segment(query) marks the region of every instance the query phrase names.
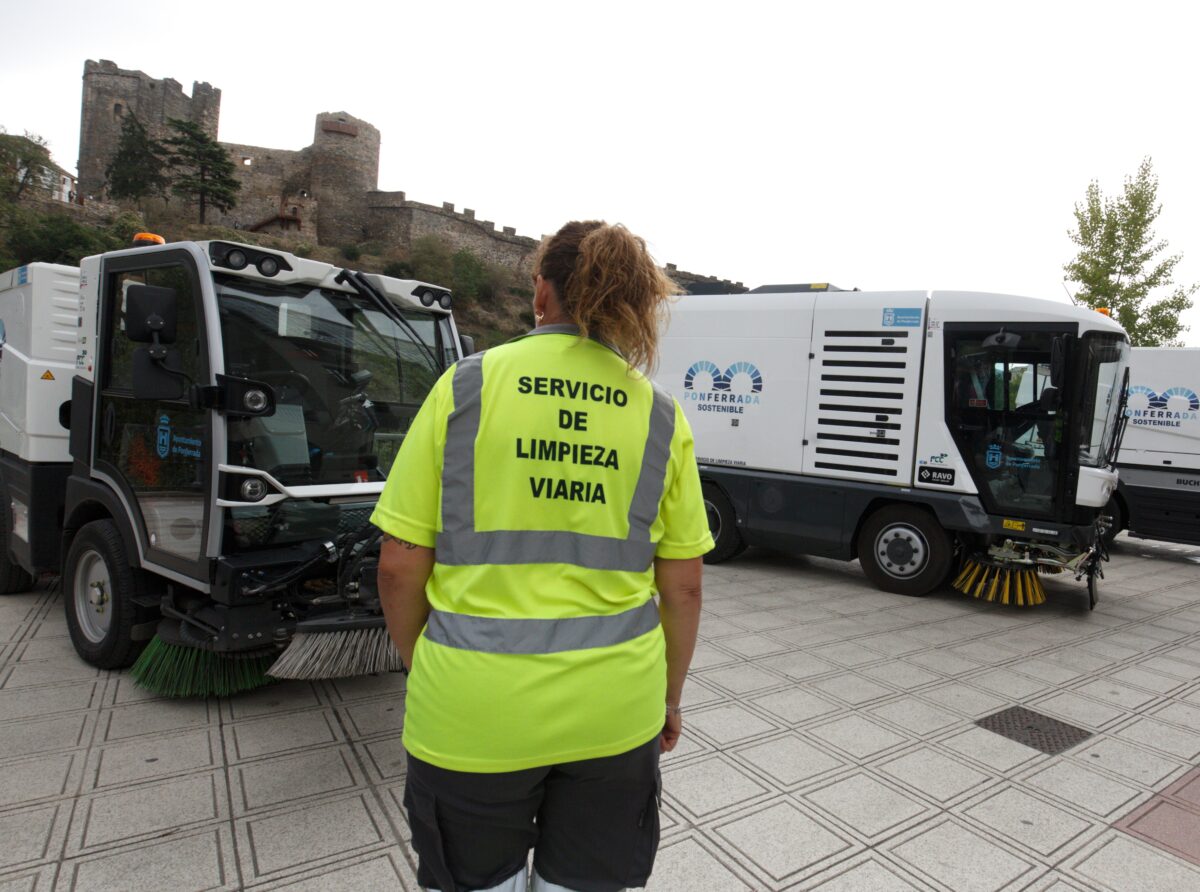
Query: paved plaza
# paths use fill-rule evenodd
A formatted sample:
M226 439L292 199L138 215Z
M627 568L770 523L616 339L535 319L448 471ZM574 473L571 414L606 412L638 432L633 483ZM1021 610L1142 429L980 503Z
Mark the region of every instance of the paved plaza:
M1058 577L1047 579L1048 603L1036 608L998 607L946 591L918 600L884 594L870 587L856 565L754 552L707 571L702 636L685 696L685 739L664 764L663 843L649 889L655 892L762 890L1200 890L1200 675L1200 550L1121 538L1101 588L1101 603L1089 613L1084 585ZM99 672L78 661L68 641L59 597L45 587L0 599L0 891L214 889L364 890L416 888L402 809L404 685L400 675L311 684L288 683L224 701L176 702L151 699L118 673ZM975 722L1015 705L1069 724L1080 741L1054 756L981 727Z

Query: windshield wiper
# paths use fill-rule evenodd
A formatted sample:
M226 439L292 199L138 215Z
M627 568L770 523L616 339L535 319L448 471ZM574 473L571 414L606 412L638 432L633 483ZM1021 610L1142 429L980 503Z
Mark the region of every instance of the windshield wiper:
M403 327L428 358L431 370L437 376L444 370L433 352L410 323L387 298L381 295L378 291L362 273L343 268L334 279L338 283L347 283L360 295L370 300L389 318Z

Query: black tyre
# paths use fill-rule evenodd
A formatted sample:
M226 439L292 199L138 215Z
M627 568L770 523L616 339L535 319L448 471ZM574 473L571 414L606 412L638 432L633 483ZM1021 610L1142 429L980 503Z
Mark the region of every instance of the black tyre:
M143 571L130 566L118 528L112 520L97 520L85 525L74 538L65 563L62 590L69 633L77 653L88 663L102 669L124 668L132 664L146 643L132 640L132 630L137 618L136 599L143 594L145 585Z
M914 596L923 596L937 588L946 580L951 569L953 550L951 539L932 514L919 507L904 505L889 505L878 510L868 517L859 533L858 556L865 574L880 589L893 593Z
M1111 525L1103 533L1102 538L1106 549L1111 549L1117 534L1124 529L1126 521L1121 505L1116 496L1112 495L1102 513L1112 519Z
M11 520L7 490L0 487L0 540L0 594L10 594L28 591L33 586L34 577L16 562L11 549Z
M704 482L701 487L710 530L716 546L704 556L703 561L708 564L717 564L733 558L744 551L746 547L737 528L735 513L732 504L722 491L715 484Z

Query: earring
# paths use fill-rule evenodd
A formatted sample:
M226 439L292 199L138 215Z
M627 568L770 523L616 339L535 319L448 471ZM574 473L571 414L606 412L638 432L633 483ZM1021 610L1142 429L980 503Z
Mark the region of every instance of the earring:
M544 314L540 313L535 313L535 321L539 321L539 322L544 318Z

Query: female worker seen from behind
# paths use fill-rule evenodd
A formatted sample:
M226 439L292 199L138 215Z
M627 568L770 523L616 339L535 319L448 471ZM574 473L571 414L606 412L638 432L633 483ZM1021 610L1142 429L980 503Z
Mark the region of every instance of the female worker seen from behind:
M695 642L701 604L701 557L711 546L689 428L677 403L638 372L656 361L659 326L674 285L655 265L642 241L621 226L574 221L544 242L535 260L535 330L495 349L463 359L437 382L404 441L372 519L386 534L379 572L380 592L392 637L410 671L403 741L409 756L405 798L423 887L444 890L525 890L527 853L534 848L533 889L608 892L646 884L658 844L659 752L672 750L681 732L680 696Z

